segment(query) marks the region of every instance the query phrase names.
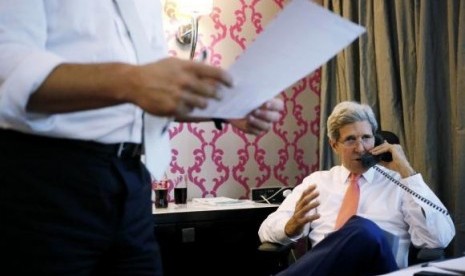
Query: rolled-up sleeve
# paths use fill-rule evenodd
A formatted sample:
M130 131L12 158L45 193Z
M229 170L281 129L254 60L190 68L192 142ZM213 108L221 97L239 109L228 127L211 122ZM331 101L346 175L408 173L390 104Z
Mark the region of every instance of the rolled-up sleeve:
M309 225L306 226L303 232L299 235L295 237L288 237L285 233L285 227L287 223L294 213L296 203L301 196L303 191L309 184L302 184L293 189L292 194L289 194L275 212L271 213L262 223L259 229L258 234L261 242L270 242L284 244L288 244L296 241L305 235L307 235L309 230Z
M405 219L410 226L409 231L413 244L417 246L432 248L439 247L446 247L455 235L455 228L450 214L447 214L447 210L440 200L427 185L420 174L415 175L402 180L409 188L413 190L415 194L421 195L421 198L415 196L410 193L404 193L403 195L405 198L402 208Z
M14 125L18 128L23 129L27 129L26 113L25 109L30 96L43 82L54 68L64 61L62 58L45 50L47 41L47 28L46 19L43 1L35 0L2 0L0 3L0 126L7 127Z

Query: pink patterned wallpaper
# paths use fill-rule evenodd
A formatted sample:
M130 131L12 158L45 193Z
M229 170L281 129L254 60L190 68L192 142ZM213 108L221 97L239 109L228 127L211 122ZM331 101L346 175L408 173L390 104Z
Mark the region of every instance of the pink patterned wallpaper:
M320 85L321 71L318 70L291 86L279 95L285 102L285 109L279 122L274 125L272 130L261 136L247 135L228 125L221 131L217 130L212 123L174 123L170 130L173 156L170 167L166 173L167 179L176 179L182 176L188 176L188 198L224 196L235 198L250 198L252 187L283 186L296 186L307 175L318 168L318 148L320 101ZM208 16L201 17L199 23L199 35L196 56L201 49L206 49L208 53L207 63L226 69L266 26L283 7L287 1L281 0L215 0L213 12ZM175 3L170 0L165 1L165 28L170 47L170 54L184 58L189 57L189 48L175 43L175 33L180 23L175 14ZM173 185L170 185L170 198L173 199Z

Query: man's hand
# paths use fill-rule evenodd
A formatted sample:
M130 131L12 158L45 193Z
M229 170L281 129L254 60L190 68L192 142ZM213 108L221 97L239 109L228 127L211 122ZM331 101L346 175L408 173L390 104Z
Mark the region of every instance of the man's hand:
M243 119L234 119L228 120L233 126L247 133L251 134L258 135L271 129L273 123L277 122L281 117L280 113L284 108L284 103L281 99L277 98L273 98L265 103L260 107L254 110L250 113Z
M312 184L303 192L299 200L297 201L293 216L290 219L287 223L285 227L285 233L289 238L295 237L301 234L306 224L311 222L319 218L320 216L316 211L309 215L308 213L312 210L317 208L320 204L318 200L316 200L320 193L316 189L316 185Z
M137 80L131 101L146 111L155 115L162 116L175 116L179 117L188 115L195 108L203 109L207 107L207 100L218 98L217 89L219 85L223 85L230 86L232 81L227 73L221 69L198 62L182 60L175 58L167 58L157 62L148 64L137 68L138 74L136 74Z
M370 154L378 155L387 152L391 152L393 161L389 162L381 162L380 164L389 169L396 171L400 174L402 178L405 178L415 174L415 171L410 164L400 144L391 144L385 141L385 142L378 146L370 150Z
M122 63L70 64L66 63L57 66L49 75L36 92L32 94L27 105L27 110L32 112L47 113L62 113L88 110L112 106L127 103L132 103L140 107L145 111L157 116L180 117L188 115L195 108L206 108L208 100L218 98L217 89L219 85L230 86L232 82L229 75L224 70L198 62L173 58L167 58L143 65L133 65Z

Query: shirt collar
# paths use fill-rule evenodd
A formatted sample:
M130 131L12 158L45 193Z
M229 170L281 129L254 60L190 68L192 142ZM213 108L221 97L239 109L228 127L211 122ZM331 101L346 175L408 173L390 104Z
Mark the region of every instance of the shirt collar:
M371 166L366 172L362 174L363 178L365 181L360 182L363 183L366 181L366 183L372 183L374 176L374 170ZM346 181L346 183L348 183L348 179L351 173L347 168L342 165L341 164L342 170L342 176Z

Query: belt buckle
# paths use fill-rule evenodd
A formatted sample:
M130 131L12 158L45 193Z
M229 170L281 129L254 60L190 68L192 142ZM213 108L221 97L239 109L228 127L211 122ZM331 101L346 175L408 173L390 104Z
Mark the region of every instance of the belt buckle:
M132 157L136 157L140 152L140 146L136 144L126 143L120 143L118 146L116 157L117 155L117 158L121 158L125 156L125 151L129 150L132 148L132 152L128 152L127 156ZM132 146L134 147L130 147L131 146Z
M121 143L118 145L117 156L119 158L121 157L124 150L125 144L126 143Z

